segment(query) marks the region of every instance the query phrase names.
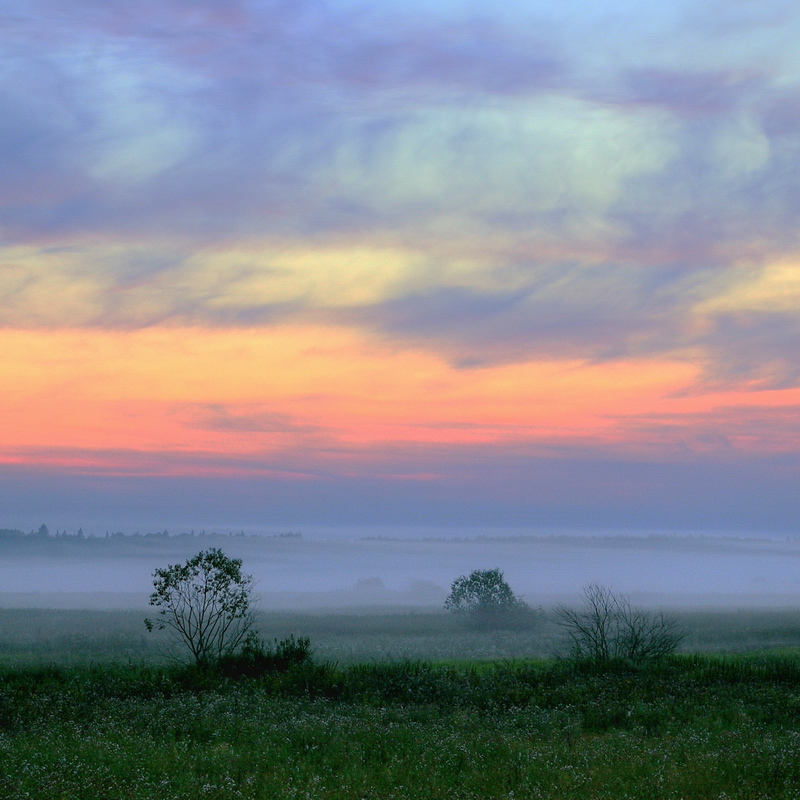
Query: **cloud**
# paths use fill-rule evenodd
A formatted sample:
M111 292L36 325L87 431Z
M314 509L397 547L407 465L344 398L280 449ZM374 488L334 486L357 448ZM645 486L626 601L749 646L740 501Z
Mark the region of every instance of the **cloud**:
M787 314L750 312L719 314L713 318L714 327L706 339L708 356L707 377L709 386L731 386L758 390L791 388L800 385L800 327L796 314Z
M258 228L260 232L396 225L392 215L404 215L403 194L425 214L413 186L401 194L401 208L375 208L400 169L410 179L408 157L428 153L427 169L450 147L471 150L465 154L477 166L477 149L500 147L511 153L515 142L508 140L517 115L514 111L494 121L488 112L469 108L493 98L509 100L539 96L558 82L563 67L540 37L489 20L412 18L390 10L378 16L353 13L324 3L238 4L225 14L216 4L137 5L136 15L124 4L83 4L77 15L72 5L37 3L15 23L7 46L26 77L24 96L5 86L7 103L17 109L7 141L19 141L34 156L46 147L49 163L41 174L48 187L45 202L0 210L0 224L15 239L69 234L70 230L234 236ZM456 151L439 181L450 185L461 157ZM443 107L462 111L460 121L441 113ZM505 127L495 145L491 127ZM375 166L387 180L374 182ZM13 149L6 150L10 164L18 158ZM19 107L30 109L21 120Z
M556 262L541 264L517 264L507 268L516 276L516 286L508 290L465 287L442 287L389 299L381 305L355 312L355 319L391 334L414 340L430 341L463 366L509 360L514 361L547 358L579 358L599 361L676 351L695 343L689 324L693 296L702 296L702 282L678 263L646 267L638 264Z
M273 411L255 404L250 404L231 406L223 404L202 404L185 409L190 413L192 427L221 432L235 432L258 433L318 434L322 432L321 426L307 423L294 418L288 414Z
M701 412L659 413L626 416L617 420L629 446L678 455L703 454L726 458L736 453L759 453L763 456L790 456L784 463L788 466L797 465L796 455L800 436L800 405L727 405Z
M718 35L732 34L737 35L759 33L761 29L770 29L790 27L796 19L796 7L791 0L771 0L768 4L757 0L709 0L691 9L688 16L692 24L707 33Z
M1 168L0 223L4 238L0 325L138 327L168 323L232 326L270 325L290 317L347 322L430 349L464 365L544 358L608 359L669 352L704 363L709 383L792 386L798 378L796 308L712 305L742 284L742 271L758 274L797 250L797 74L792 37L800 16L786 4L731 3L719 8L716 29L707 4L536 4L496 11L458 2L432 9L389 3L371 9L343 2L86 2L30 1L2 20L6 71L0 88Z
M515 26L499 15L478 17L465 6L442 15L405 13L390 4L377 13L333 3L234 3L224 9L216 3L137 4L135 13L122 2L66 4L54 2L34 3L13 22L9 45L19 69L6 86L7 162L23 178L38 173L38 181L15 188L0 217L7 237L24 240L85 234L188 237L203 240L246 236L393 233L457 238L466 230L513 235L536 233L563 241L587 240L602 248L627 238L667 241L686 226L687 215L705 218L710 228L736 225L753 208L754 181L732 188L742 211L729 221L731 161L755 170L771 145L758 140L760 120L711 122L697 128L684 118L689 111L715 117L737 109L752 117L751 98L763 96L766 81L757 70L628 65L623 49L618 73L607 67L589 83L579 67L585 47L567 21L540 10ZM590 51L601 53L614 46L613 28L598 28ZM665 210L655 218L640 220L636 213L657 201ZM37 196L24 203L25 191L38 184ZM624 13L625 25L637 25L636 14ZM29 169L43 155L41 170Z
M133 329L161 324L228 328L316 322L367 328L384 339L435 352L461 367L536 360L572 359L596 361L665 356L694 362L704 366L703 390L729 385L747 389L784 388L800 382L797 270L792 259L730 267L721 257L706 266L687 260L649 264L631 258L594 262L569 259L511 261L503 252L475 254L347 246L219 248L185 252L168 245L157 247L121 243L104 247L8 248L2 252L5 268L0 277L0 326L17 327Z
M299 89L315 84L363 89L426 86L472 91L525 93L551 86L563 68L546 36L513 26L464 10L449 18L410 13L405 6L385 4L380 13L317 0L216 3L212 2L138 3L135 9L123 2L85 3L76 15L73 5L46 0L35 5L61 23L64 38L76 34L155 46L163 59L183 64L232 90L244 91L257 85L262 91L277 88ZM30 28L39 28L29 20Z
M748 75L733 71L725 72L706 72L670 70L650 68L631 70L624 75L624 85L627 101L637 105L652 105L666 108L674 113L682 115L700 115L728 113L735 110L763 88L764 80L758 75Z

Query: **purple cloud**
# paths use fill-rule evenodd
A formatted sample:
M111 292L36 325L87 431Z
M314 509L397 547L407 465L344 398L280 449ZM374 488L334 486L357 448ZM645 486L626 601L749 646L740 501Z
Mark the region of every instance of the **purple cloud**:
M764 88L764 75L745 75L735 71L718 72L679 71L649 68L632 70L623 75L623 89L627 101L637 105L651 105L664 108L682 116L723 114L734 111Z
M726 286L725 271L742 259L758 264L796 247L800 97L791 87L792 64L782 61L783 38L771 60L750 49L746 25L710 33L693 3L682 4L673 41L662 37L663 50L649 54L633 39L619 50L626 24L633 31L652 8L622 14L619 30L599 26L590 42L575 17L576 6L532 12L515 26L488 9L483 19L458 8L435 15L390 4L370 9L313 0L297 2L68 2L23 2L1 21L7 68L0 91L0 228L6 241L86 247L86 269L105 287L81 325L138 326L170 321L214 325L265 325L291 314L335 318L420 342L463 364L563 355L598 359L664 353L690 345L704 351L711 380L732 381L760 375L763 385L794 385L800 378L794 313L714 315L702 336L686 331L692 305ZM172 280L193 254L211 243L239 241L385 243L424 252L433 265L445 251L485 259L487 272L509 270L512 288L467 288L447 280L406 287L399 280L392 296L371 306L334 312L300 297L281 303L215 305L234 273L203 295ZM141 248L125 256L92 260L94 243L115 239ZM751 3L730 3L721 17L757 17L762 31L774 23ZM146 314L136 302L137 286L158 283L156 301ZM685 37L705 36L707 50L684 59ZM635 131L620 147L586 148L624 136ZM780 3L785 25L795 24L798 14ZM604 65L587 75L588 63Z

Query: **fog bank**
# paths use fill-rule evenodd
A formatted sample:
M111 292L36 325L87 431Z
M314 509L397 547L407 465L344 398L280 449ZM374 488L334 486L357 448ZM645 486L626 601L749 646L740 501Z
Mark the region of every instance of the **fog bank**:
M146 537L116 536L105 539L40 539L30 536L0 539L0 605L7 607L145 608L155 568L182 561L208 546L220 547L230 556L242 558L245 571L255 576L262 609L381 608L440 608L453 579L474 569L501 567L512 588L534 607L576 601L585 583L603 583L630 595L639 605L681 607L800 607L800 540L677 535L611 536L562 535L408 539L404 538L317 538L306 536L161 536Z

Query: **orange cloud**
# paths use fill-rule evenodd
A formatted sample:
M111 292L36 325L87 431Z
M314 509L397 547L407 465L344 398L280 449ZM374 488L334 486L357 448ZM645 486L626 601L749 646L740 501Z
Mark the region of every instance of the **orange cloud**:
M5 389L0 402L0 416L4 421L3 444L6 460L25 460L24 453L47 449L206 453L247 457L299 447L309 452L396 443L459 444L539 442L623 443L633 433L619 421L656 414L676 416L706 412L720 405L749 402L747 395L678 396L679 391L692 384L698 370L688 362L634 360L594 365L579 361L546 361L458 370L430 352L395 347L358 332L339 327L289 325L275 328L214 331L201 328L156 328L132 332L77 330L52 332L7 330L0 333L0 373ZM773 392L751 397L752 403L787 403L787 392Z

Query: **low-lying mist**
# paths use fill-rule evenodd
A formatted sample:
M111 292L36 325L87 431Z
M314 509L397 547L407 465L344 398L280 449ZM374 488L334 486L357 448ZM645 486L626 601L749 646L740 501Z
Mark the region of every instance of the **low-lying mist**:
M0 607L145 608L154 568L180 562L207 547L220 547L227 555L243 559L245 571L255 576L262 610L441 608L453 579L474 569L501 568L514 591L534 607L576 602L585 583L602 583L628 595L639 605L679 608L706 607L800 607L800 540L690 535L542 535L412 539L403 537L323 538L318 536L184 535L85 537L0 535Z

